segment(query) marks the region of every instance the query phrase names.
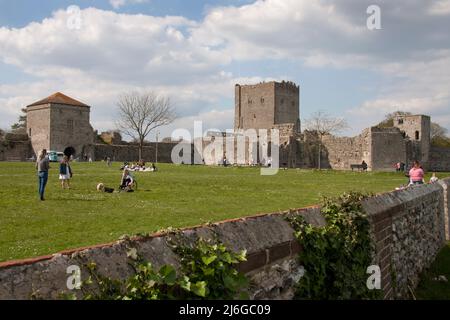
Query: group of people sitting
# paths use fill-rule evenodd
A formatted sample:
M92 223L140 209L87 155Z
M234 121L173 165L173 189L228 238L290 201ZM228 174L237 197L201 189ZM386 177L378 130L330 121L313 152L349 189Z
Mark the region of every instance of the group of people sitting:
M133 163L123 162L125 163L121 166L120 170L124 170L127 169L130 171L139 171L150 172L157 171L157 168L154 163L150 164L152 165L148 167L147 168L145 163L142 159L141 161Z

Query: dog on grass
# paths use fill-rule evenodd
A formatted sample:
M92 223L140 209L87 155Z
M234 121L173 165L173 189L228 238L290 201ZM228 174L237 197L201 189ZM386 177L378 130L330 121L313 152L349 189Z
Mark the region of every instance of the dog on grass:
M97 186L97 191L103 192L110 193L114 192L114 189L113 188L105 187L103 183L99 183Z

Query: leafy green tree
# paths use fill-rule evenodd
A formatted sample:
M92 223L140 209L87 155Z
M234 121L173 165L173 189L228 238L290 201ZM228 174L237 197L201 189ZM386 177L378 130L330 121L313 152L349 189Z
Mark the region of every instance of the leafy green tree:
M19 131L26 131L27 123L27 112L26 108L22 108L21 110L22 114L19 116L19 120L11 126L11 129L16 132Z

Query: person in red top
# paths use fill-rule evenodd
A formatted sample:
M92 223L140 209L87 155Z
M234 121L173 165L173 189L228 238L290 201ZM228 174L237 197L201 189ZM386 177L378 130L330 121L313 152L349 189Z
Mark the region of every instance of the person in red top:
M412 169L409 172L410 180L412 184L424 184L424 171L420 165L421 164L417 161L414 161L414 165Z

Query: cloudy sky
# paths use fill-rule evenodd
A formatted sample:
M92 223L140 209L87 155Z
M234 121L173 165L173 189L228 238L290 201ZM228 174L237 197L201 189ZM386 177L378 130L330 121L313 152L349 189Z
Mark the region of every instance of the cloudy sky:
M450 0L271 0L261 1L239 0L85 0L81 1L51 0L0 0L0 128L6 129L17 119L21 107L59 91L91 105L91 122L98 131L113 129L118 93L131 90L151 90L170 96L179 117L175 123L162 131L161 136L168 136L173 128L192 128L194 120L204 120L204 128L233 128L234 98L234 83L248 84L272 80L290 80L300 85L300 111L302 121L319 109L347 119L351 128L342 134L353 135L382 119L385 114L398 109L431 115L433 120L450 129ZM367 7L375 4L381 8L381 30L369 30Z

